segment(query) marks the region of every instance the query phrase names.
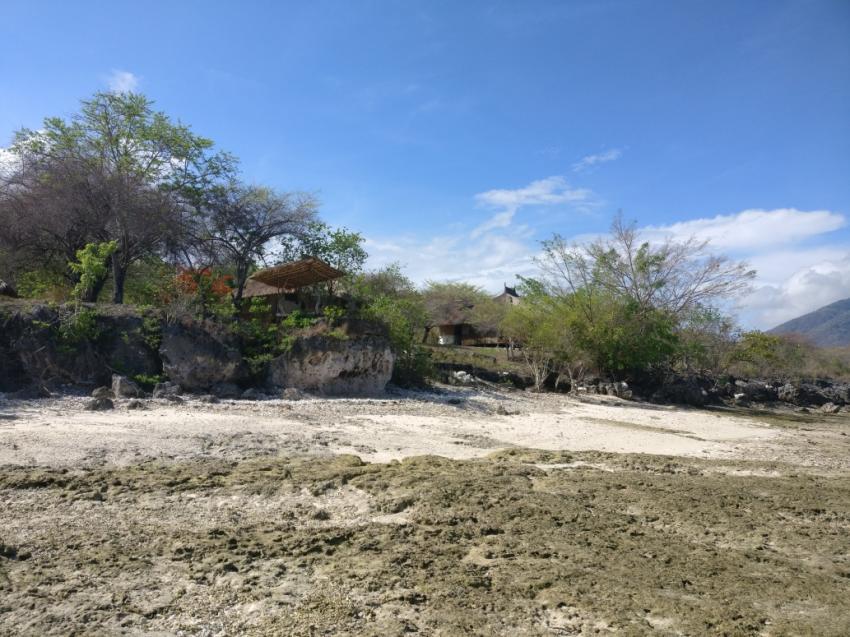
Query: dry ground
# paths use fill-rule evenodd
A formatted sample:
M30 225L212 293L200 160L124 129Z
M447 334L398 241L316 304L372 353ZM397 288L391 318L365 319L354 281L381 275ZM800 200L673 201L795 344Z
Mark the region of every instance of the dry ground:
M380 400L324 400L170 404L153 401L145 411L85 412L80 399L0 404L0 634L5 635L438 635L719 634L742 635L847 635L850 625L850 416L687 410L637 405L609 399L583 403L561 396L455 389L439 395L402 393Z

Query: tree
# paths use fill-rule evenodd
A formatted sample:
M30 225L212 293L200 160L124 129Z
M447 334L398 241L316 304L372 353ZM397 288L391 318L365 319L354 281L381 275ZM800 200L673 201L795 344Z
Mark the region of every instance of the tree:
M461 282L446 282L428 281L422 294L427 320L424 340L432 327L442 324L451 323L473 323L474 307L490 300L489 295L480 288L472 284Z
M418 294L414 284L403 272L399 263L392 263L379 269L360 273L352 277L349 286L352 296L361 303L366 302L380 296L385 296L393 298L409 298Z
M701 307L713 306L720 300L736 296L746 291L755 274L744 262L736 262L709 252L709 241L692 238L684 240L667 239L656 245L641 240L635 223L626 224L619 215L612 223L610 235L585 245L569 245L558 233L543 243L544 253L537 261L553 293L564 295L584 290L591 294L605 292L614 297L631 299L640 310L658 310L669 314L679 320Z
M503 334L519 345L518 349L534 380L535 388L539 391L551 372L556 372L556 387L563 375L567 375L572 389L576 387L589 363L587 355L576 336L575 331L581 324L581 318L567 299L554 296L546 292L544 285L534 279L521 279L522 303L509 306L499 327Z
M22 168L14 189L17 203L30 215L36 215L37 237L52 236L46 230L58 217L60 232L72 232L70 239L54 236L61 245L77 242L74 252L93 240L100 242L115 241L117 246L110 259L114 285L113 302L122 303L127 270L132 263L161 249L180 227L181 210L214 180L233 169L233 160L229 155L211 153L212 141L196 135L186 126L153 109L153 103L141 93L99 93L82 102L80 111L67 121L59 117L46 118L39 132L23 129L18 132L11 150L20 160Z
M107 270L107 261L117 248L117 244L114 240L106 243L94 244L88 244L82 249L77 252L77 261L69 264L70 269L79 275L79 282L74 289L75 296L82 301L91 296L91 289L104 280Z
M39 272L50 278L62 277L72 285L79 283L79 275L68 267L87 243L103 241L106 236L106 219L101 208L93 204L97 199L95 191L97 180L88 175L78 162L43 159L24 153L14 156L17 160L0 181L0 245L8 255L7 262L13 276ZM102 278L87 286L85 301L95 301L105 281L105 271Z
M755 274L744 264L708 252L708 242L689 239L680 241L669 239L657 244L641 241L635 224L625 224L618 216L613 222L610 235L584 245L569 245L558 235L543 243L543 253L538 262L543 274L542 284L551 295L564 300L581 320L575 324L570 336L589 354L598 371L617 376L636 376L671 366L680 352L693 358L697 330L721 329L720 324L706 320L717 313L716 307L724 300L744 292ZM692 349L688 355L682 348L683 344Z
M232 181L210 191L197 216L198 225L196 236L198 242L214 255L234 268L234 305L240 306L246 281L251 270L257 263L265 260L270 242L275 239L302 236L316 215L316 202L311 196L298 193L279 193L267 187L249 186Z
M304 232L296 236L291 236L281 242L281 249L278 255L278 262L283 263L297 260L309 256L316 257L350 276L359 274L362 270L368 255L363 247L364 239L360 233L350 231L346 228L332 228L323 222L316 220L307 225ZM334 293L334 281L328 281L324 286L330 296Z

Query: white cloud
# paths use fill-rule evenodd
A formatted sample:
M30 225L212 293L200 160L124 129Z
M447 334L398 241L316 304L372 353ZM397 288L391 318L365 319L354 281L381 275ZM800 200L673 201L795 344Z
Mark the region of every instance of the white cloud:
M758 271L753 292L740 300L738 306L740 320L745 327L766 329L840 299L850 297L850 251L846 244L831 238L830 234L846 226L846 218L840 214L824 210L807 211L786 208L773 210L746 210L738 213L685 221L663 226L644 226L639 231L649 240L698 238L710 240L713 250L746 260ZM499 230L512 224L514 213L522 206L568 204L592 199L592 192L571 189L562 177L550 177L516 190L493 190L475 196L479 204L503 209L468 235L457 234L430 238L410 236L367 241L371 267L378 267L396 261L401 262L412 279L420 284L430 279L468 281L497 293L503 281L510 284L516 275L533 276L537 270L533 261L540 249L532 240L534 230L525 226L512 225L510 234ZM583 243L598 238L600 233L573 236L573 242Z
M13 153L4 148L0 148L0 178L9 175L14 170L17 159Z
M616 160L622 156L622 150L615 148L597 154L593 154L585 156L577 162L573 164L572 168L574 172L580 172L600 164Z
M476 238L493 229L509 227L518 209L527 206L548 206L570 204L586 208L592 206L595 198L593 192L587 189L571 187L563 176L551 176L546 178L534 181L525 187L516 189L496 189L476 194L475 199L478 205L502 210L473 230L471 236Z
M744 318L752 324L763 329L769 329L789 320L839 300L850 297L850 251L845 251L844 256L830 260L816 261L805 267L801 268L779 285L760 285L747 297L741 303Z
M648 240L670 238L681 240L690 237L710 241L710 248L747 260L758 273L753 292L740 300L739 307L742 321L746 326L767 329L840 299L850 297L850 252L845 245L829 243L829 234L846 226L847 220L843 215L825 210L803 211L792 208L770 210L746 210L739 213L686 221L664 226L648 226L640 230ZM810 245L815 240L819 245Z
M370 255L369 266L375 268L399 261L404 267L406 274L418 285L430 280L466 281L478 285L495 293L501 291L500 287L503 282L511 284L517 274L530 275L535 269L532 260L534 253L528 243L515 237L494 233L489 233L472 240L465 236L449 235L427 239L410 236L385 239L367 239L365 246Z
M131 72L122 70L113 70L106 80L110 91L121 93L134 91L138 86L139 82L139 78Z
M648 226L643 230L650 238L667 236L678 239L693 237L710 240L714 248L725 250L755 250L793 243L842 228L846 224L846 220L842 215L825 210L803 211L792 208L769 210L752 209L733 214L686 221L663 226Z

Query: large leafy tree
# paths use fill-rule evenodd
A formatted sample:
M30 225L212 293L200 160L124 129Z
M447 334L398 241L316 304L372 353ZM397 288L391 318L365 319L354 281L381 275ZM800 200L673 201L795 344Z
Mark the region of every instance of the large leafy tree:
M254 266L266 260L271 242L275 240L298 239L304 236L311 224L315 222L317 205L313 196L297 193L279 193L270 188L244 185L235 180L211 189L200 206L195 219L195 244L199 245L211 255L211 260L217 260L232 267L234 271L234 304L239 308L247 278Z
M17 133L11 151L19 160L19 170L12 177L15 208L30 228L23 238L37 244L55 242L54 251L75 252L91 241L117 242L110 264L114 282L114 302L123 303L126 275L131 264L163 249L167 239L174 241L176 232L184 226L180 222L187 205L223 174L232 171L234 161L229 155L212 152L213 142L192 132L190 128L155 110L152 101L140 93L98 93L82 102L80 111L69 119L54 117L45 119L41 130L22 129ZM89 290L98 290L101 284L94 284Z
M426 312L427 322L425 329L426 337L428 332L432 327L443 324L475 323L475 307L490 300L490 296L482 289L472 284L463 282L452 282L428 281L422 291L422 296Z

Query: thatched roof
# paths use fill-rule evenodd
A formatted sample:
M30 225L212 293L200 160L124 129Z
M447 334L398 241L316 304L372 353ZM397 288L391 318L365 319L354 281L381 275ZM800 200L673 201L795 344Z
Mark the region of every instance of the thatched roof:
M266 296L294 290L306 286L342 277L345 273L314 257L309 257L296 261L257 271L250 277L246 285L244 296ZM253 292L247 295L250 286Z
M243 298L271 296L293 291L290 289L280 289L252 279L248 279L243 290Z

